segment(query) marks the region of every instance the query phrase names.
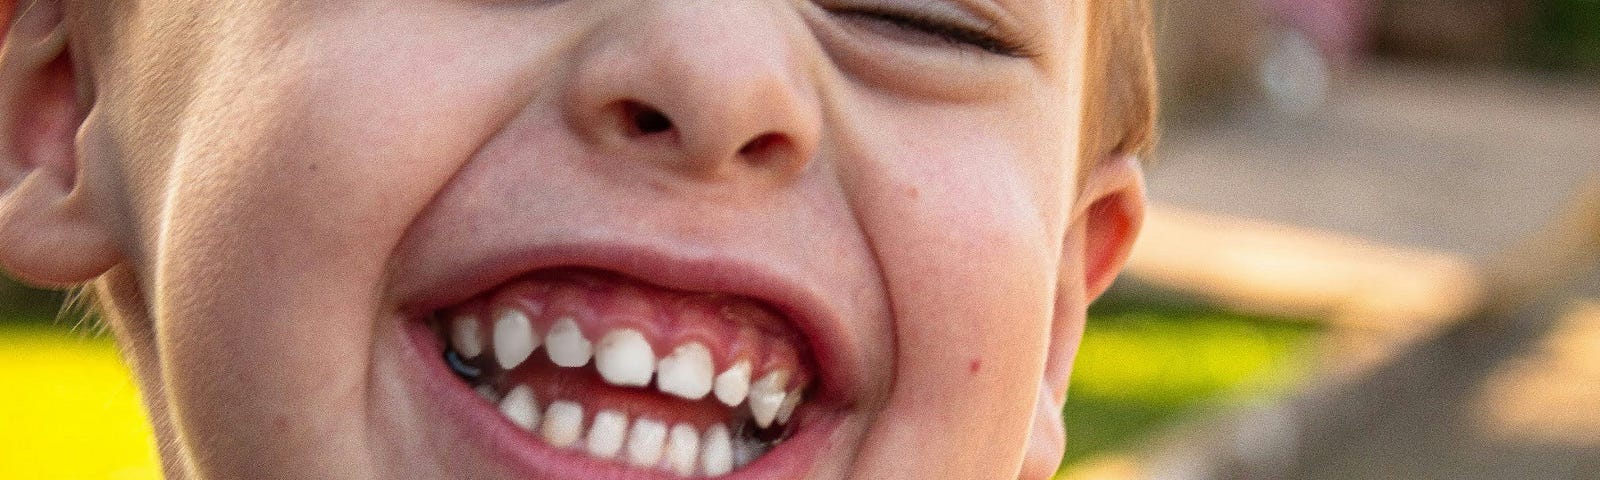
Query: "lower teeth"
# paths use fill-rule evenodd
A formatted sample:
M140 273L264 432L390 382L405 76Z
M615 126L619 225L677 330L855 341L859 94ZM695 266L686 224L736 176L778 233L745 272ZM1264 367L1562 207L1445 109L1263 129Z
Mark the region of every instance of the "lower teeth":
M783 425L774 423L765 428L759 427L755 421L746 402L733 411L728 430L731 435L731 460L734 468L739 468L752 462L782 443L793 435L797 421ZM477 392L483 398L491 403L498 403L508 390L502 384L506 372L493 362L484 360L488 355L479 356L477 362L466 360L452 348L445 348L444 360L454 373Z

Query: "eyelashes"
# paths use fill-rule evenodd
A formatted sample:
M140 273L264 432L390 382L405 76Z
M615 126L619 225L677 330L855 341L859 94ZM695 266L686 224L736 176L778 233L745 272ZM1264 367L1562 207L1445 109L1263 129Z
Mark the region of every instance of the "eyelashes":
M833 7L826 10L835 15L884 24L917 35L924 35L955 46L975 48L994 54L1017 58L1030 58L1035 55L1026 45L1003 38L986 29L975 28L947 20L919 13L871 7Z

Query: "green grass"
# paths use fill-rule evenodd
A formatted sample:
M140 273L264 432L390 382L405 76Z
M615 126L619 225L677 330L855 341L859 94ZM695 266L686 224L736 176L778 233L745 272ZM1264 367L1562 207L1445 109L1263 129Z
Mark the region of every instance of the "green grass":
M1154 432L1189 413L1287 390L1309 367L1303 352L1316 333L1308 324L1247 317L1203 308L1164 306L1149 302L1111 299L1092 310L1064 415L1070 437L1065 465L1105 452L1135 447ZM0 345L0 382L10 393L0 399L0 478L84 478L151 479L160 477L150 430L139 407L137 392L110 339L49 321L53 309L0 307Z
M1310 370L1308 348L1317 331L1310 323L1245 316L1198 307L1166 306L1112 299L1093 308L1075 368L1064 417L1069 439L1063 466L1106 452L1137 447L1143 439L1187 414L1287 392Z

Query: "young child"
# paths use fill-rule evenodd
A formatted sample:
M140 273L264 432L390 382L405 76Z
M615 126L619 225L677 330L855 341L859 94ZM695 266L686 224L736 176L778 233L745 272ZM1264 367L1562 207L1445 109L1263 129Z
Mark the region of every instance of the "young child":
M1139 0L514 1L0 0L7 23L0 66L0 265L34 284L91 286L141 385L169 478L1041 478L1055 472L1065 442L1060 413L1087 303L1107 287L1120 267L1142 219L1143 187L1137 156L1149 144L1152 108L1146 6Z

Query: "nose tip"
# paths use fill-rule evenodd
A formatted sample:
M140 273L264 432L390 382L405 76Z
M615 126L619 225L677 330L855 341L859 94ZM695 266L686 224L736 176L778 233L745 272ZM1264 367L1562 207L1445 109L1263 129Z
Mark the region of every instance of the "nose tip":
M731 142L718 138L703 139L696 135L686 135L668 114L648 104L639 101L628 100L619 102L613 123L620 132L624 142L651 146L666 151L661 153L674 158L671 162L685 172L697 172L712 177L722 177L732 173L724 170L731 168L747 168L783 172L791 171L811 155L810 151L802 148L792 135L776 130L761 131L740 142L738 136L730 137ZM705 136L722 137L717 132L707 132ZM730 152L728 147L737 145Z
M792 175L806 168L820 135L820 110L787 38L756 36L754 41L711 44L698 40L695 32L745 28L734 22L712 26L696 24L722 19L727 12L699 14L666 21L654 15L638 15L638 22L619 22L616 32L596 32L607 37L581 61L570 83L576 94L569 95L569 114L578 116L572 122L595 147L610 150L608 157L641 159L691 177L728 179L746 175Z

